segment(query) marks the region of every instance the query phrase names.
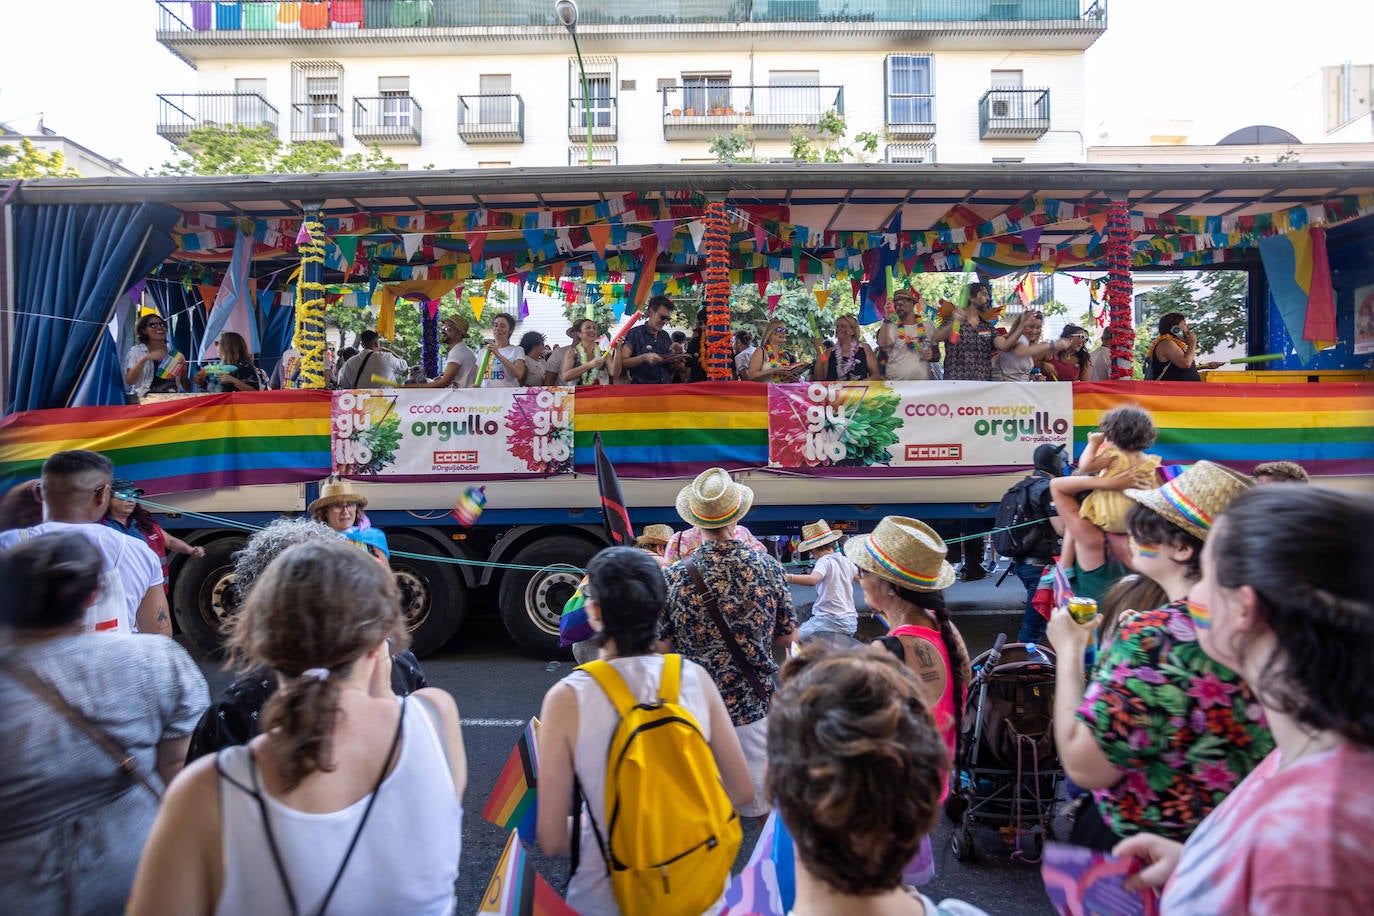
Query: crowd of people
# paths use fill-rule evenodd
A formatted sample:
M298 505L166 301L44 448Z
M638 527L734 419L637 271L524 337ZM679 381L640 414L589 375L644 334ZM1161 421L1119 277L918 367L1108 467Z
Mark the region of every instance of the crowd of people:
M238 679L212 702L201 672L170 635L161 555L196 550L164 533L137 503L142 492L98 453L67 450L46 460L41 481L3 503L16 528L0 533L0 703L0 854L0 893L17 912L451 913L468 779L461 721L453 696L428 686L409 646L385 536L367 520L365 498L346 481L327 480L305 519L279 519L253 535L235 561L241 606L228 643ZM980 912L957 899L935 904L918 890L935 872L929 838L950 784L974 672L944 594L956 579L949 544L923 520L893 516L847 540L822 519L806 524L797 551L815 560L811 571L786 570L742 524L755 499L751 488L714 467L681 488L675 508L686 529L648 525L632 547L610 547L592 558L580 593L588 634L579 657L595 657L550 688L540 709L537 842L545 854L574 856L566 902L580 913L683 911L671 888L706 889L689 911L714 911L729 879L742 821L775 813L794 843L796 914ZM1374 645L1373 498L1310 485L1298 464L1273 461L1250 477L1204 460L1159 483L1149 414L1124 407L1108 413L1071 474L1061 446L1037 448L1025 502L1050 534L1021 540L1012 566L1029 591L1024 633L1045 567L1061 562L1075 594L1098 598L1102 612L1085 623L1055 606L1042 633L1057 651L1054 736L1060 761L1078 791L1071 842L1139 860L1130 886L1161 889L1163 913L1370 912L1374 894L1374 687L1365 657ZM629 712L666 709L701 780L673 781L674 792L632 791L606 750L621 741ZM708 841L647 868L653 880L630 885L632 845L671 842L700 785L716 793ZM855 584L889 631L870 645L858 640ZM589 349L574 346L563 359L566 373L599 373ZM1026 321L1003 353L1043 356ZM790 586L818 590L810 618L800 621ZM640 788L655 786L652 753L639 749ZM520 380L521 362L492 350L506 380ZM865 356L855 345L833 362L847 366ZM936 333L912 350L950 344ZM622 826L634 814L652 837Z
M892 380L1081 381L1110 379L1110 363L1105 345L1090 353L1088 330L1068 323L1058 338L1044 339L1044 313L1025 308L1000 327L1001 308L992 308L988 285L974 282L966 289L967 306L943 309L937 318L926 318L920 292L903 287L893 294L891 314L882 320L871 343L865 339L857 317L846 313L835 320L835 339L812 338L813 359L799 358L794 347L800 341L782 320L769 320L757 345L750 330L737 330L733 336L732 379L767 382ZM642 318L614 346L604 342L608 330L589 318L576 321L565 331L570 343L550 345L545 335L531 329L516 339L517 317L500 312L491 319L491 338L474 347L470 342L471 323L460 315L445 316L438 324L443 349L438 374L431 378L392 351L374 329L361 332L358 348L346 348L327 360L327 375L335 388L463 388L688 383L708 380L703 357L706 328L703 309L691 334L666 329L676 309L672 299L661 295L650 298ZM270 379L258 368L241 335L226 331L218 337L219 357L191 377L178 373L185 360L169 348L166 321L151 313L138 319L135 344L126 354L124 383L131 399L185 391L257 390L288 385L300 354L288 350ZM1198 368L1215 368L1219 363L1197 364L1197 338L1180 312L1160 318L1158 335L1149 347L1144 377L1162 380L1199 380Z

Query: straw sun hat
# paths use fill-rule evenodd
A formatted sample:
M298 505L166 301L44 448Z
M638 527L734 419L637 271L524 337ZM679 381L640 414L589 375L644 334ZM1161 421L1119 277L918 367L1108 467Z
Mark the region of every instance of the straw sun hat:
M812 524L803 525L802 533L803 539L796 547L796 551L801 552L809 551L826 545L838 540L843 536L841 532L832 530L823 518Z
M681 490L676 501L677 512L687 523L702 529L714 529L723 528L738 522L750 509L754 496L752 489L733 480L725 470L718 468L711 468L701 474L689 485Z
M918 591L934 591L944 589L953 583L956 573L946 560L947 546L941 537L925 523L913 518L890 516L882 519L871 534L849 538L843 551L860 569L888 582Z
M321 486L319 497L310 504L307 511L312 514L329 506L345 504L356 504L361 508L367 506L367 499L355 490L349 481L337 478L330 478Z
M1189 467L1174 479L1155 489L1127 489L1123 492L1129 498L1151 509L1170 522L1201 539L1205 540L1216 518L1234 498L1254 484L1252 478L1206 460L1201 460Z
M674 532L667 524L653 524L645 527L635 542L637 546L643 547L656 544L667 544Z

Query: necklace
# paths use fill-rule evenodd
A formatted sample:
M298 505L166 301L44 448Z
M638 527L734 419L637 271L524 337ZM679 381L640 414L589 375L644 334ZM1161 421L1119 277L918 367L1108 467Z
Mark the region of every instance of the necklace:
M850 354L847 356L840 355L838 362L838 367L837 378L841 380L845 379L852 371L861 351L861 347L858 340L855 339Z
M927 337L924 324L921 323L917 325L917 333L915 338L908 334L905 325L897 325L896 334L899 343L904 344L910 352L916 352L925 346L927 341Z
M782 357L784 354L774 350L771 345L764 348L764 355L765 367L770 369L779 367L784 365Z
M598 370L594 368L586 370L580 377L578 384L583 386L593 384L596 380ZM581 342L577 346L579 353L584 357L581 361L582 364L590 363L594 358L594 351L588 351Z

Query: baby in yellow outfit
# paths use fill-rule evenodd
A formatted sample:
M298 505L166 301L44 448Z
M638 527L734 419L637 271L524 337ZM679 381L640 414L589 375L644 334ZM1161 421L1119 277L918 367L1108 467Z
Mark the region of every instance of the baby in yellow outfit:
M1157 439L1157 431L1148 412L1136 407L1116 407L1102 416L1097 432L1089 434L1088 443L1080 457L1077 474L1095 474L1098 478L1115 478L1113 486L1095 489L1087 493L1080 510L1081 516L1106 532L1120 534L1127 532L1126 515L1135 503L1123 494L1124 489L1131 487L1152 488L1158 485L1157 474L1160 457L1145 452Z

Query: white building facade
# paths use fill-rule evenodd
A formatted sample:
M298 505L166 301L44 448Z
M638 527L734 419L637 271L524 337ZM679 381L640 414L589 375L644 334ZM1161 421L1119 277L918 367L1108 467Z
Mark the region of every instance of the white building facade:
M858 151L855 134L870 131L881 139L873 159L956 163L1085 161L1084 51L1106 28L1106 0L591 0L581 0L577 32L588 82L585 100L571 35L556 22L553 0L334 0L329 2L209 2L158 0L158 41L196 70L192 85L161 93L158 132L175 144L195 127L213 125L269 126L285 141L324 140L351 154L374 144L409 169L584 164L590 114L593 163L642 164L715 161L710 141L737 130L749 138L754 159L788 159L794 130L816 137L829 112L843 117L849 131L841 144Z

